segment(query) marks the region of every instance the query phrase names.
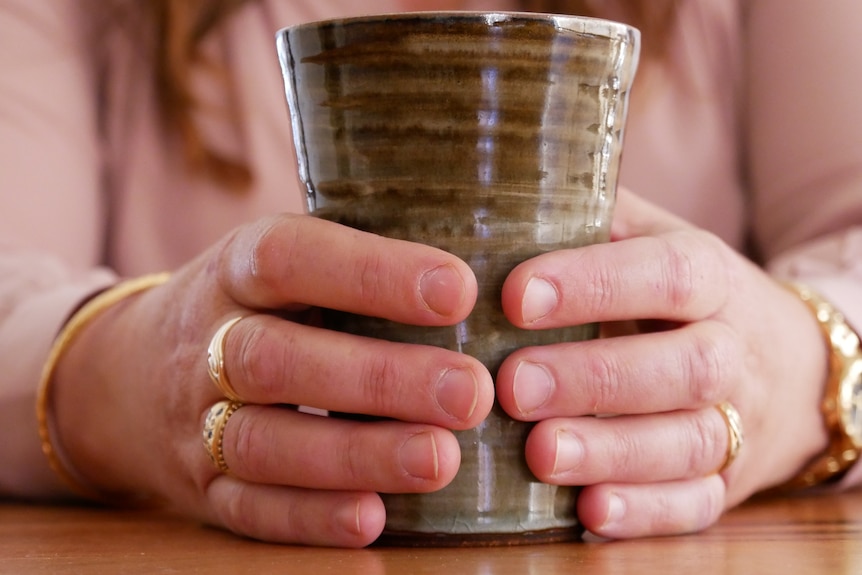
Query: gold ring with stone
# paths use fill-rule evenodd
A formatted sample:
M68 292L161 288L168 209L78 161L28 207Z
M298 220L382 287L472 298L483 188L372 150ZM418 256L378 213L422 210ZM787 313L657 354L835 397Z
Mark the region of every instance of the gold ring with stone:
M202 436L203 442L208 455L215 466L223 473L228 473L229 470L224 458L223 447L223 440L225 428L228 421L236 411L244 405L240 402L229 400L222 400L212 406L209 411L205 420Z
M241 401L229 380L226 373L224 356L225 352L225 342L227 334L231 328L239 322L244 316L240 316L226 322L217 330L209 343L207 357L208 374L213 382L222 394L229 399L235 401Z
M716 409L721 413L727 427L729 436L727 452L725 459L718 471L719 474L731 466L739 454L744 443L744 435L742 421L741 417L737 409L729 402L725 401L716 405Z

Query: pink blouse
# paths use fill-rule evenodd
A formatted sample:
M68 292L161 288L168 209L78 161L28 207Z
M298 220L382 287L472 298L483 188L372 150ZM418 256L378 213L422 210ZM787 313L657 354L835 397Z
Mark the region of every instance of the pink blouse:
M215 113L199 118L211 144L244 160L254 169L254 187L248 194L229 193L186 171L176 142L161 131L146 69L128 38L107 36L107 57L95 58L90 47L92 6L73 1L4 0L0 5L0 435L7 444L1 451L11 464L0 465L0 494L23 482L15 459L33 451L36 434L35 418L27 415L29 427L10 423L31 412L36 381L55 333L80 299L120 277L179 267L235 226L273 212L302 210L274 34L281 26L329 17L422 8L512 8L507 2L441 2L409 0L265 0L247 3L206 46L210 54L224 63L236 81L235 103L243 120L239 129ZM633 96L623 163L622 183L758 258L778 276L796 276L816 287L862 328L862 106L856 100L862 92L859 56L862 52L862 2L850 0L697 0L685 2L667 68L646 70ZM196 70L193 78L209 110L224 108L228 101L204 70ZM605 0L609 17L613 17L613 0Z

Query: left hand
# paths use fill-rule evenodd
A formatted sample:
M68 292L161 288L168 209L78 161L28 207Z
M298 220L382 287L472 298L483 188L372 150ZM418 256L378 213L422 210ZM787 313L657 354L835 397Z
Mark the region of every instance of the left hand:
M511 323L530 330L604 321L602 339L522 349L509 356L497 375L497 396L504 409L516 419L538 422L528 439L525 457L538 479L552 484L583 485L577 511L586 529L605 538L623 538L684 533L703 529L714 523L724 511L758 491L786 481L827 444L818 406L827 371L826 350L818 326L804 304L767 274L716 237L685 222L625 190L619 191L610 243L545 254L519 265L508 278L502 292L504 310ZM738 458L721 473L730 441L727 427L715 404L729 400L741 414L746 439Z

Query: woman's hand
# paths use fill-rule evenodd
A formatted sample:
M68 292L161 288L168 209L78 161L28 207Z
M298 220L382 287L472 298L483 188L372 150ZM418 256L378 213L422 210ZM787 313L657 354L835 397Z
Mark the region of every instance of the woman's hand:
M577 511L587 529L600 536L618 538L682 533L703 529L715 522L723 511L758 491L787 480L827 443L818 407L827 371L825 346L817 325L804 303L714 236L693 227L628 192L620 190L610 243L543 255L516 268L503 288L503 307L511 322L529 330L605 321L603 339L520 350L505 360L497 379L498 400L514 418L539 422L529 437L526 454L531 469L544 482L584 486ZM741 414L746 439L738 458L723 472L730 434L716 404L730 401Z
M272 541L359 547L374 541L383 528L385 512L377 492L425 492L442 488L454 477L460 462L458 443L449 429L467 429L480 423L491 409L494 391L490 374L476 359L443 349L385 342L327 331L308 321L311 307L333 308L420 325L451 325L465 318L476 299L476 280L468 266L450 254L425 246L386 239L306 216L279 216L240 229L192 263L175 273L169 283L116 305L97 318L71 347L58 367L55 398L57 433L70 462L86 480L106 491L146 492L179 511L248 536ZM244 315L225 338L225 372L244 404L225 425L222 453L230 472L222 475L209 460L201 439L206 413L222 396L207 374L207 346L223 322ZM360 422L302 413L285 405L295 405L392 418L386 421Z

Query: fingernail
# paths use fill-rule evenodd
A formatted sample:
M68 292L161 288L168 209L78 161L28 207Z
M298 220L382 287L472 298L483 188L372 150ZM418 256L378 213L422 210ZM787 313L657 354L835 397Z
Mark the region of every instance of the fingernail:
M603 524L602 525L602 530L611 527L623 519L626 509L625 501L615 493L610 493L608 500L608 508L607 515Z
M462 301L464 292L464 283L460 274L450 265L444 265L426 272L420 279L419 292L425 306L430 310L442 316L449 316L459 307Z
M439 407L451 417L459 421L466 421L472 417L478 402L478 383L472 371L464 368L457 368L444 371L437 382L435 392L435 399Z
M556 445L554 466L552 475L564 474L572 471L579 466L583 459L584 452L583 445L579 438L567 430L559 429L556 433Z
M438 479L439 468L436 441L432 433L424 432L410 437L401 447L399 451L399 460L406 473L419 479L434 480Z
M514 376L513 387L514 401L520 415L530 415L547 403L551 396L555 385L550 373L544 366L531 362L523 361L518 366Z
M352 505L344 505L336 512L336 522L346 531L355 535L361 535L360 508L360 501L358 500Z
M537 277L533 277L528 281L522 302L522 319L527 324L533 323L549 315L557 306L559 299L559 295L555 287L545 279Z

